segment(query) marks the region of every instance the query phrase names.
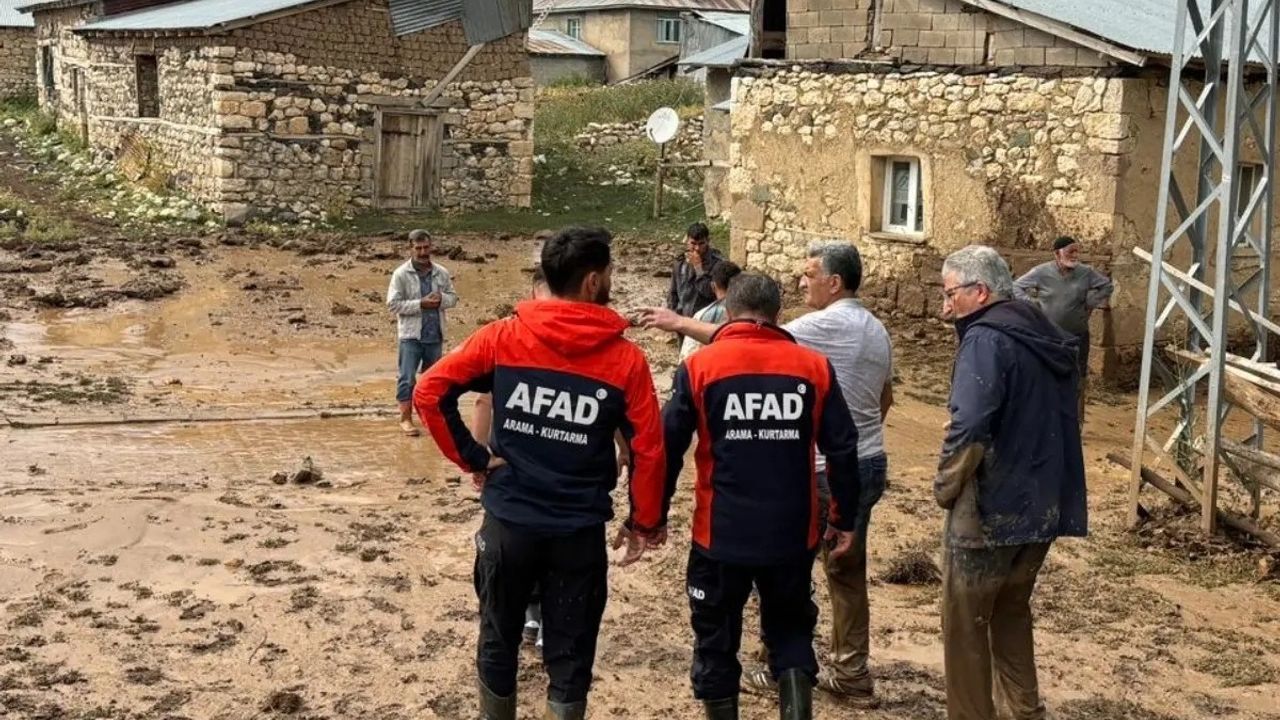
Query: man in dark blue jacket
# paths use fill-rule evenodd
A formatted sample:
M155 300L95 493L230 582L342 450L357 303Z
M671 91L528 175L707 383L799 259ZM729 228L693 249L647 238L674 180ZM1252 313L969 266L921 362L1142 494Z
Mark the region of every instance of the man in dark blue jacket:
M992 720L997 704L1006 707L1014 720L1039 720L1046 717L1036 678L1030 601L1036 578L1052 542L1060 536L1085 536L1087 527L1086 489L1078 419L1076 343L1032 304L1011 300L1013 283L1007 263L990 247L970 246L949 256L943 266L944 312L954 318L959 338L949 403L950 418L935 484L936 501L948 511L944 541L943 632L949 720Z
M725 302L730 321L717 330L708 346L691 355L678 367L672 397L662 411L666 452L666 501L659 524L663 526L685 453L693 436L697 434L695 507L687 579L695 641L692 675L695 696L703 701L708 720L737 720L741 670L738 658L744 606L754 586L759 589L762 626L773 680L778 684L782 720L811 720L811 693L818 669L812 639L818 610L811 597L812 567L821 536L814 448L826 455L832 503L827 533L833 558L845 555L853 545L860 497L858 435L829 360L818 352L799 346L776 322L782 299L776 282L761 274L745 273L731 280Z

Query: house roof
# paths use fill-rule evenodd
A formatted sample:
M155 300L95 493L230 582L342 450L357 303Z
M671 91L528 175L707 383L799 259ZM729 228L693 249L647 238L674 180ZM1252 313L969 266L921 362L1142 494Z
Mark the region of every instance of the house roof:
M25 0L0 0L0 27L34 28L34 20L32 15L20 12L16 8Z
M699 10L693 12L693 15L708 23L740 35L748 35L750 31L750 13L745 13L718 11L707 11Z
M1017 19L1018 12L1031 13L1058 24L1061 29L1081 33L1083 37L1064 36L1069 40L1096 38L1108 43L1145 54L1173 55L1177 17L1183 3L1171 0L962 0L968 4ZM1188 22L1186 43L1196 57L1200 50L1194 46L1194 31ZM1207 21L1211 13L1211 0L1197 0L1203 18ZM1262 32L1259 40L1265 42L1266 33ZM1260 60L1255 51L1250 60ZM1229 26L1223 36L1230 37Z
M537 14L543 12L558 13L597 10L638 9L673 10L704 10L749 13L751 4L750 0L533 0L533 12Z
M750 37L743 35L680 60L679 65L686 67L698 67L727 68L731 67L739 60L746 57L749 47Z
M462 0L389 0L389 8L393 29L396 35L406 35L462 18Z
M48 0L41 2L33 2L30 0L18 0L14 4L18 12L25 13L32 13L36 11L75 7L89 4L95 0Z
M165 5L98 19L75 29L84 32L218 32L260 21L264 16L303 11L317 7L338 4L351 0L255 0L251 3L240 0L191 0L170 5Z
M527 46L528 52L535 55L578 56L605 56L604 52L578 39L557 31L533 29L529 31Z

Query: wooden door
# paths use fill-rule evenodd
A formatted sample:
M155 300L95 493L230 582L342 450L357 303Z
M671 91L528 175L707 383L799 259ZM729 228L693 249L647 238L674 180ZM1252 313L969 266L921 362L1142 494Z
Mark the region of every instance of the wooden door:
M439 117L433 114L397 111L380 113L378 124L378 162L377 189L379 206L392 209L434 207L437 201L439 181L439 168L442 128Z
M73 68L71 76L72 82L72 88L78 131L82 141L87 144L89 139L88 134L87 94L86 73L82 68Z

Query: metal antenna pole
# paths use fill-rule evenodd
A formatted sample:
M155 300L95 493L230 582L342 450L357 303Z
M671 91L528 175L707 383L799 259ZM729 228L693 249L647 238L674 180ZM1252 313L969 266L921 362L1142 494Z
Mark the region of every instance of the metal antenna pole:
M1202 508L1201 527L1212 533L1218 517L1219 466L1239 467L1224 448L1224 424L1232 404L1228 384L1228 346L1233 328L1229 315L1234 310L1246 316L1242 331L1251 335L1255 363L1267 361L1270 308L1270 257L1276 161L1277 57L1280 53L1280 0L1180 0L1170 75L1156 231L1152 246L1138 407L1131 464L1131 522L1139 521L1143 459L1149 452L1166 461L1177 446L1179 467L1171 468ZM1195 205L1189 205L1175 174L1192 141L1198 141ZM1167 439L1156 438L1152 419L1171 406L1180 412ZM1262 418L1254 414L1249 444L1262 450ZM1197 432L1196 402L1205 397L1203 434ZM1256 483L1251 489L1251 510L1256 515L1260 501ZM1159 386L1154 369L1173 379L1172 386ZM1209 243L1211 223L1217 226L1211 251ZM1178 359L1167 364L1162 354L1167 350ZM1181 336L1181 347L1164 346ZM1206 280L1212 259L1212 287Z

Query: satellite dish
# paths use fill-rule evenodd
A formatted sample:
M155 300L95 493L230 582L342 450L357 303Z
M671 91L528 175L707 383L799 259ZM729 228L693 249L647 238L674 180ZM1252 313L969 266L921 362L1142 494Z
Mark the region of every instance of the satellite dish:
M675 138L680 126L680 119L675 110L670 107L662 107L652 113L647 122L645 128L646 134L651 141L660 145L664 144Z

